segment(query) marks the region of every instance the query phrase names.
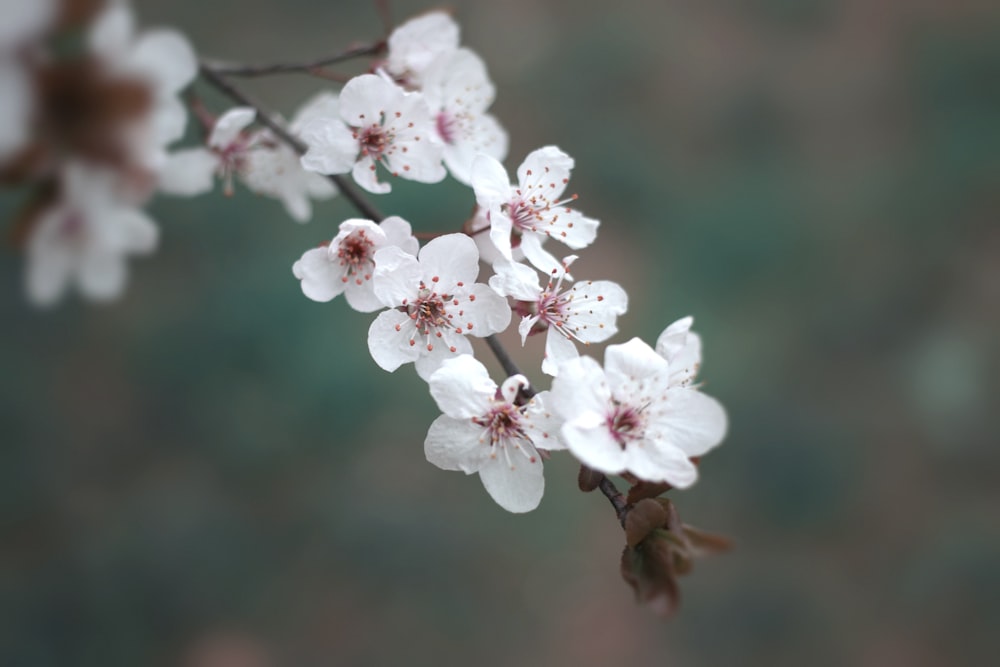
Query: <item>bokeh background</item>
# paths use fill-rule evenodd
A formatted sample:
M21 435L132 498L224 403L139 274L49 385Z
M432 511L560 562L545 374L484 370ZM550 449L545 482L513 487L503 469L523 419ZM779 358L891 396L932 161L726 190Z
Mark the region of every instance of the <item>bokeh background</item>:
M955 0L470 1L453 3L465 43L484 56L499 90L494 112L511 132L510 169L535 147L556 143L578 160L572 183L583 211L604 221L596 245L584 252L576 274L618 280L632 295L622 334L652 340L668 322L691 313L705 341L704 389L724 402L732 419L727 443L704 460L702 482L674 498L687 522L734 536L734 553L698 563L676 618L664 623L636 605L617 571L622 535L604 498L577 492L573 460L560 455L547 465L548 493L537 512L514 517L494 505L475 478L440 471L424 461L421 441L437 410L410 367L387 375L369 359L364 342L370 316L304 299L289 269L293 261L355 214L343 200L323 203L310 225L298 226L275 203L245 192L188 200L160 198L151 207L163 230L160 251L135 262L126 298L105 308L70 299L52 312L35 312L23 297L21 257L5 249L0 266L0 665L242 667L337 665L839 665L916 667L990 664L1000 648L1000 423L1000 11L996 3ZM204 55L250 62L314 58L382 34L371 3L297 0L149 0L136 3L142 24L179 26ZM426 231L453 231L473 205L470 191L450 181L434 188L399 182L378 204ZM325 82L292 74L244 85L273 108L288 113ZM432 5L398 0L391 7L399 21ZM534 366L541 348L532 342L520 358ZM197 86L211 107L226 108L205 86ZM0 202L6 220L17 197L8 193Z

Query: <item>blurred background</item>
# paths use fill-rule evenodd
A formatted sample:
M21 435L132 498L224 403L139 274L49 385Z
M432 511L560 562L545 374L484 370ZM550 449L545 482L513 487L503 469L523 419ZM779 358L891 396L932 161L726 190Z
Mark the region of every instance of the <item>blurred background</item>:
M0 665L242 667L337 665L840 665L916 667L991 663L1000 647L1000 450L997 433L1000 354L1000 7L985 0L721 0L644 2L484 1L453 2L465 43L486 60L499 92L493 111L511 133L510 170L533 148L556 143L578 161L571 185L582 211L603 221L596 245L583 252L576 275L620 281L632 297L618 343L636 334L651 342L669 322L691 313L705 342L704 389L728 406L732 427L726 443L703 461L701 483L673 496L685 521L735 538L735 552L696 564L677 617L664 622L637 606L617 570L623 536L604 497L577 492L573 460L558 455L546 466L547 493L538 511L509 515L491 501L476 478L441 471L425 462L421 442L437 410L410 366L390 375L375 367L364 346L370 316L303 298L290 264L355 213L343 199L320 203L310 225L296 225L276 202L239 190L235 198L157 199L150 209L163 228L160 250L135 261L125 299L105 307L70 298L50 313L31 309L23 294L22 258L7 248L0 263ZM254 63L315 58L382 35L377 12L363 0L149 0L136 3L140 24L180 27L202 55ZM474 203L470 191L451 180L433 188L402 182L376 203L426 231L455 231ZM325 82L297 74L242 83L259 99L288 115ZM390 3L397 22L433 5L399 0ZM536 368L541 341L532 341L518 359ZM229 106L200 83L196 89L217 112ZM0 219L7 221L18 197L0 198Z

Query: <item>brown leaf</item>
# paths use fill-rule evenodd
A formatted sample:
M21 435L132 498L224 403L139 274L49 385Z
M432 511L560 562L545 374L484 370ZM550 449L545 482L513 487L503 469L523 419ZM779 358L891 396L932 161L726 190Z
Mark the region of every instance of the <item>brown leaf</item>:
M591 492L597 488L604 476L603 474L595 471L584 465L581 465L578 475L578 485L581 491L586 492Z
M733 548L733 544L732 540L724 536L700 530L684 523L683 531L692 551L692 555L696 557L726 552Z
M633 589L639 602L647 605L653 612L663 616L670 616L679 606L680 593L673 567L669 544L659 539L650 539L637 548L626 547L622 554L621 571L623 578Z
M667 519L667 512L657 500L643 499L630 509L625 519L625 529L627 544L634 548L644 540L655 530L664 526Z
M627 503L631 504L635 504L641 500L649 498L654 498L669 490L673 487L665 482L648 482L640 480L629 489L627 497Z

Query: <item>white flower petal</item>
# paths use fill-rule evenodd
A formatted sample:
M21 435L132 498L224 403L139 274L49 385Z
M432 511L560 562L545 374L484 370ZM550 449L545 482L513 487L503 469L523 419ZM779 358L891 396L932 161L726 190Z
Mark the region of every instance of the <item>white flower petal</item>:
M215 154L204 148L196 148L182 149L169 154L165 163L159 173L159 190L170 195L183 196L194 196L206 193L212 190L216 171L219 167L219 159Z
M449 282L448 288L459 281L472 286L479 272L478 251L474 242L465 234L455 233L437 237L428 242L419 252L419 259L427 280L437 276L443 278L447 275Z
M351 170L353 178L358 185L367 191L373 194L385 194L391 191L391 184L378 181L376 164L373 158L369 156L357 161Z
M561 365L580 356L574 343L564 335L550 326L546 334L545 355L541 367L542 372L553 377L558 375L558 370Z
M472 335L482 337L498 333L506 329L510 322L511 316L511 310L507 300L496 293L485 284L477 283L470 288L469 293L463 306L464 313L456 319L463 330Z
M472 347L468 340L461 336L445 334L444 339L439 339L432 343L432 349L427 351L427 343L422 340L417 340L417 346L420 350L420 355L414 363L415 369L419 377L425 381L429 381L430 377L441 368L442 364L449 360L461 355L472 355Z
M142 72L153 80L161 95L174 95L193 81L198 71L197 57L188 40L179 32L171 29L157 29L145 32L136 40L131 56L130 67Z
M381 123L381 113L390 109L395 110L402 102L404 91L397 86L374 74L363 74L353 78L345 84L340 94L339 103L341 118L352 127L368 126L375 123Z
M302 129L300 137L309 146L308 151L301 157L301 164L304 169L324 174L341 174L350 172L354 167L359 151L358 141L347 126L338 119L319 118L306 123Z
M555 146L547 146L536 150L528 155L519 167L517 171L518 180L521 190L527 194L532 193L543 193L551 201L555 201L563 194L575 160Z
M515 451L506 456L504 452L497 452L482 465L479 471L483 486L498 505L513 513L523 513L537 508L544 493L544 479L541 459L534 451L532 458Z
M553 410L564 419L571 419L579 412L588 412L598 414L605 413L611 400L611 393L606 381L605 372L595 360L589 357L579 357L565 363L559 370L558 376L553 379L550 404Z
M385 246L397 246L406 253L415 256L419 253L419 242L412 233L412 228L409 222L398 216L389 216L382 221L379 226L385 235Z
M217 119L208 140L209 146L218 149L223 150L230 146L239 136L241 132L253 123L256 117L256 111L250 107L237 107L229 110Z
M684 453L673 447L661 447L654 443L647 441L639 443L629 443L625 451L625 468L641 479L653 482L666 482L679 489L687 488L697 481L698 473L697 468Z
M476 197L477 202L483 209L492 210L507 202L510 198L512 187L507 173L502 164L495 158L484 154L476 157L473 161L471 169L471 181ZM506 231L509 235L510 228Z
M415 332L410 318L404 313L393 308L382 312L371 324L368 334L368 344L370 353L375 363L385 370L392 372L404 364L415 361L421 353L420 341L410 346L411 337Z
M665 386L667 375L668 363L643 341L636 337L623 344L609 345L605 352L605 371L609 385L613 393L624 387L640 381L652 382L660 378Z
M489 278L489 286L501 295L524 301L535 301L542 293L538 274L534 269L522 264L503 260L493 263L494 275Z
M420 281L423 277L423 270L417 259L400 248L393 246L389 246L376 252L374 257L375 267L373 274L373 288L375 294L385 306L392 308L403 305L404 301L412 300L416 298Z
M470 355L462 355L444 361L439 369L430 376L428 384L431 395L443 413L454 419L468 419L485 415L488 411L497 389L485 366Z
M608 429L606 414L594 412L581 412L572 419L566 421L561 430L562 439L571 453L583 463L592 469L607 473L616 474L626 470L626 453Z
M430 463L444 470L459 470L468 474L477 472L490 453L489 445L481 441L485 430L482 426L478 426L467 419L461 420L454 419L446 415L441 415L430 426L424 444L425 456Z
M647 430L656 432L658 437L684 453L688 457L701 456L719 444L725 436L728 428L728 417L722 405L715 399L696 390L682 387L676 387L668 390L662 410L656 411Z
M303 294L310 299L319 302L328 302L344 291L346 285L343 268L334 256L332 258L328 247L321 247L306 251L299 260L294 263L292 269L294 276L300 280Z

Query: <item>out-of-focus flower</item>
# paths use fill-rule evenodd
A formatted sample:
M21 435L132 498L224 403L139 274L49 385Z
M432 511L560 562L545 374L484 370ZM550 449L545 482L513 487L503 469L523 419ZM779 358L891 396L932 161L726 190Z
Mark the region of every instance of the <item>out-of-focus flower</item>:
M370 354L380 367L391 372L403 364L413 362L420 377L426 381L445 359L473 352L467 336L488 336L503 330L509 324L511 312L506 300L485 284L475 283L479 270L478 257L474 242L463 234L450 234L436 238L423 247L416 258L397 247L384 248L375 254L374 293L389 310L382 312L369 327L368 340Z
M294 150L266 129L251 131L247 129L257 117L255 111L248 107L238 107L228 111L215 121L205 147L182 149L171 153L160 175L160 189L166 193L181 196L194 196L211 190L216 175L224 180L226 194L233 194L233 176L238 176L251 191L281 200L290 216L298 222L308 222L312 213L311 199L326 199L336 195L337 189L326 177L303 169ZM296 135L304 124L316 118L336 114L337 98L335 94L324 92L307 101L291 120L289 131Z
M538 273L526 265L502 261L494 265L495 275L489 279L490 286L500 294L519 300L514 309L523 314L519 329L523 344L529 334L546 331L545 354L541 368L545 374L556 376L560 365L579 356L574 339L587 345L607 340L617 333L617 317L626 312L628 300L625 290L616 283L604 280L580 282L565 290L561 288L569 266L577 257L571 256L562 260L565 270L557 276L550 276L544 290L539 284Z
M29 299L37 305L50 305L58 301L69 287L75 285L86 298L103 301L115 298L124 290L127 274L126 256L134 254L147 254L155 248L158 237L158 228L144 212L122 197L118 184L117 175L110 171L79 163L69 163L64 167L57 201L41 213L33 227L27 245L26 285Z
M382 69L400 85L409 90L413 90L422 88L424 74L435 60L456 50L460 41L460 28L451 16L442 11L433 11L414 18L397 27L388 38L388 52L386 60L381 64Z
M374 255L381 249L394 246L413 256L417 254L419 245L407 221L397 216L391 216L377 225L369 220L351 219L341 223L338 234L328 245L306 251L293 266L293 274L300 280L303 294L314 301L327 302L343 292L349 305L359 312L373 312L384 307L373 291Z
M128 137L134 147L133 156L136 162L157 170L165 159L166 147L183 135L187 119L187 110L178 95L197 75L197 57L187 39L177 31L164 28L149 30L136 35L133 13L125 2L110 2L106 10L96 19L89 32L89 44L92 51L105 68L110 78L140 81L148 88L151 102L149 114L142 122L126 129Z
M547 238L552 238L574 249L584 248L595 239L599 222L587 217L567 206L575 197L562 198L574 164L573 159L555 146L548 146L531 152L518 169L518 185L512 185L505 169L497 160L486 155L477 156L473 163L471 180L479 206L486 210L491 225L490 238L501 254L508 260L512 260L512 248L520 247L528 261L545 274L563 271L561 263L541 247Z
M485 367L471 356L462 355L445 361L429 378L429 390L443 414L433 422L425 440L425 453L428 461L445 470L460 470L468 474L478 473L486 490L499 505L510 512L528 512L537 507L544 493L543 467L538 448L549 450L564 448L558 439L558 421L545 407L547 392L535 395L524 405L518 405L516 400L520 389L529 384L524 376L516 375L507 379L500 388L491 380Z
M606 351L604 369L590 357L575 358L562 365L552 387L553 407L565 421L562 431L563 440L572 453L590 468L607 473L629 472L642 480L668 483L677 488L686 488L697 480L697 468L690 458L701 456L721 442L727 430L728 420L725 411L716 400L678 381L669 362L637 337L624 344L609 346Z
M333 116L315 119L304 125L301 135L310 148L300 161L306 169L323 174L338 174L350 172L361 187L375 194L388 193L392 186L378 180L376 165L381 164L394 176L425 183L440 182L447 173L442 163L443 145L437 135L434 120L423 96L418 93L408 93L398 86L377 75L365 74L351 79L342 89L339 100L339 118Z
M466 185L470 184L471 166L476 155L482 153L501 161L506 157L508 144L507 134L494 117L486 112L494 100L495 88L490 80L484 63L476 54L465 47L438 57L426 71L422 91L435 118L437 133L444 145L443 156L445 164L453 177Z

